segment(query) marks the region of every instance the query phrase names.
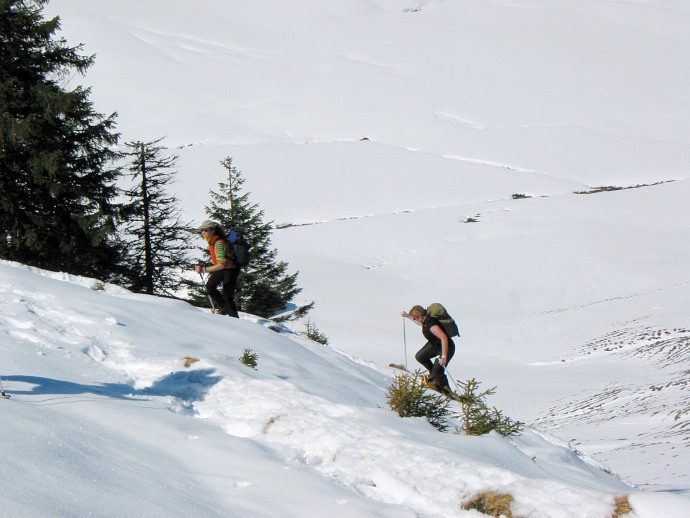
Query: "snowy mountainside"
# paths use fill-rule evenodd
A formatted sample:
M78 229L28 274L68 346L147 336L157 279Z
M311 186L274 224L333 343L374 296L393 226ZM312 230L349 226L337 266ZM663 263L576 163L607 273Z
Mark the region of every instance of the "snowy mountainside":
M113 286L2 262L0 266L0 319L2 379L13 399L2 401L3 429L0 506L6 516L66 516L71 515L130 516L298 516L308 501L311 511L339 516L470 516L457 506L471 494L484 489L500 489L514 494L516 511L526 515L589 517L610 515L614 496L629 493L632 504L649 505L656 497L626 485L578 459L569 449L553 445L531 431L511 441L498 436L469 437L452 433L441 434L423 420L399 418L385 407L385 393L391 374L356 363L336 351L287 332L279 334L264 327L260 319L232 320L211 315L181 302L135 295ZM237 359L246 347L259 354L257 370L242 365ZM673 513L684 508L686 498L664 495L663 508ZM191 356L200 360L185 368L184 359Z
M496 406L571 444L641 488L688 490L690 471L679 450L687 446L687 399L683 382L690 360L685 341L644 351L646 328L664 333L689 327L690 221L687 217L690 117L687 86L690 82L690 8L679 1L474 0L457 2L439 0L257 1L208 0L193 8L181 0L51 0L47 12L61 15L64 36L98 56L86 79L99 112L118 111L118 129L126 140L162 137L181 154L177 194L188 218L201 220L209 190L225 177L218 161L230 155L247 177L246 186L271 220L284 227L273 236L281 257L299 272L304 300L318 302L311 317L341 350L380 366L412 360L421 338L408 327L405 345L398 312L418 303L443 302L460 321L463 335L449 372L458 380L474 377L497 389ZM626 347L610 351L592 348L622 331Z
M535 420L534 427L562 436L582 437L585 429L596 428L595 434L587 433L588 439L583 446L581 439L573 439L571 445L606 463L621 451L628 455L635 454L646 471L647 484L653 486L663 480L674 481L679 489L684 488L689 477L683 467L685 462L682 452L687 446L688 434L690 430L687 357L690 344L690 329L684 328L664 329L647 326L640 322L631 322L629 326L616 330L588 343L581 349L579 357L569 358L563 361L580 361L595 356L599 362L639 362L645 367L636 380L612 380L602 387L586 387L581 395L566 397L554 402L544 415ZM657 369L650 369L649 364L656 365Z
M452 178L483 164L473 179L513 171L516 179L547 178L587 185L632 185L685 177L690 159L686 99L689 10L684 4L670 0L652 2L570 2L566 0L468 1L349 0L342 2L256 0L251 6L239 1L209 0L192 11L182 0L101 0L51 0L47 13L61 15L64 34L97 54L97 62L86 78L100 111L118 111L119 129L126 139L152 139L166 134L168 145L181 148L180 198L193 218L207 201L208 189L223 178L217 162L230 154L250 178L247 184L278 223L377 213L380 203L398 210L449 202L451 188L430 192L408 186L423 173L465 186ZM328 207L309 193L330 194ZM271 179L285 179L277 191ZM299 201L307 198L316 204L309 208Z
M403 332L397 311L403 303L445 301L451 313L459 319L461 331L457 353L449 369L455 379L477 378L487 386L497 386L496 404L505 411L567 441L636 484L649 488L683 490L690 480L686 461L678 452L687 447L688 402L685 381L690 363L690 350L680 330L687 329L689 287L687 280L688 242L680 237L690 235L690 220L678 217L689 191L686 181L586 196L575 194L465 205L290 228L276 232L276 243L298 260L302 277L321 304L317 322L347 350L358 349L358 354L379 364L404 361ZM407 329L407 358L412 366L420 343L417 329ZM626 348L606 351L606 340L627 342ZM650 341L651 330L673 339L672 343ZM329 297L329 293L341 293L346 285L351 297ZM480 214L476 223L465 223L467 216ZM372 321L362 330L358 323ZM435 282L423 273L432 271Z

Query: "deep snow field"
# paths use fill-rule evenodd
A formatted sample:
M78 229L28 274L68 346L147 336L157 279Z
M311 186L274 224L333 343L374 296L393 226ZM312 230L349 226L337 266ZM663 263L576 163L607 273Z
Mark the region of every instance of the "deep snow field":
M181 303L132 295L109 285L104 293L93 291L95 282L0 264L0 375L13 398L0 407L10 440L2 443L0 516L171 516L291 516L328 513L334 516L471 516L457 505L477 489L505 489L515 495L514 513L521 516L609 517L612 495L630 493L637 517L690 516L688 348L690 341L690 184L690 5L683 1L450 0L236 1L122 0L52 0L46 13L61 16L64 37L98 57L87 77L69 80L93 86L92 99L101 113L117 112L123 141L160 138L180 155L177 194L188 219L202 220L209 190L225 179L219 161L229 155L246 176L246 188L278 227L273 239L280 256L298 271L303 300L318 303L310 318L331 341L326 349L289 332L273 333L251 317L231 323ZM414 353L422 344L419 328L401 323L400 310L441 301L459 321L462 335L448 373L457 381L474 377L498 391L490 402L530 428L516 440L439 433L424 422L400 419L385 408L385 389L391 382L391 361L415 368ZM236 362L246 346L260 354L257 372ZM202 359L187 369L181 363L186 354Z
M384 398L394 370L377 368L289 332L269 330L270 322L246 316L239 321L213 315L181 302L134 294L95 280L42 271L0 261L0 295L4 386L12 399L0 400L3 429L0 502L1 516L343 516L477 516L459 509L459 504L483 489L513 494L513 511L520 516L571 517L611 516L615 496L626 494L638 517L684 516L688 498L668 492L640 491L579 458L570 448L532 430L510 440L497 435L470 437L457 433L440 433L422 418L404 420L388 409ZM246 348L259 355L255 371L238 360Z

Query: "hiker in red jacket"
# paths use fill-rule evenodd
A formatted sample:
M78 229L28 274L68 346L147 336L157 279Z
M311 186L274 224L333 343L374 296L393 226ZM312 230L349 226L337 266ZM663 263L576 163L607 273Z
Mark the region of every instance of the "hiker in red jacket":
M199 229L204 239L208 242L212 265L208 266L196 265L195 270L199 273L210 273L206 285L208 295L219 309L219 314L237 318L239 317L234 297L239 270L235 263L234 252L227 242L219 225L212 221L206 220L201 223ZM222 282L222 295L217 288Z

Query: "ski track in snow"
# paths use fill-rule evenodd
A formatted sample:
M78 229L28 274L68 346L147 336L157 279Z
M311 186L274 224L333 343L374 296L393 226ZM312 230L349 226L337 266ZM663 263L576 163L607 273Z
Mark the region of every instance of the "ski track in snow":
M554 123L550 124L526 124L504 125L497 124L495 125L482 125L468 119L456 115L441 111L436 111L432 114L441 121L453 123L468 128L477 130L498 129L518 129L541 128L557 128L572 127L572 125L566 124L558 124Z
M684 281L686 282L677 283L670 286L661 287L656 289L643 292L634 293L595 301L575 306L560 308L534 313L536 315L556 314L598 305L618 301L640 297L643 297L655 293L671 290L690 283L690 281Z
M178 34L141 27L134 30L133 36L146 44L156 48L158 52L178 62L183 62L188 59L190 53L213 54L219 53L235 57L258 59L269 57L271 53L258 49L254 49L217 42L184 34Z
M413 75L412 70L406 72L404 66L375 61L367 57L353 54L347 54L340 56L340 59L350 62L378 68L391 72L404 77L412 77Z

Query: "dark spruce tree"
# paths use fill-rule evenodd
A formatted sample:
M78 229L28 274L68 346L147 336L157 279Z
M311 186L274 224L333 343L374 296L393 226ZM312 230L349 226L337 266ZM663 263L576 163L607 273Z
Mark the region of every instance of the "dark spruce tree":
M115 113L107 117L95 112L89 99L90 89L66 87L75 73L83 75L94 62L93 56L81 56L82 46L70 47L64 39L55 37L60 25L58 17L48 20L43 17L44 0L0 0L0 225L3 234L0 240L0 257L44 268L108 279L113 266L119 259L120 242L114 239L118 207L114 201L118 193L115 183L121 171L111 165L116 154L113 150L119 136L113 132Z
M128 245L123 278L130 290L152 294L174 296L185 286L182 276L183 272L193 268L192 253L196 249L193 239L197 238L192 233L192 223L182 223L181 214L176 197L168 192L175 178L178 155L168 153L168 149L160 144L163 138L150 142L130 142L126 144L127 150L124 154L130 161L129 168L133 185L124 191L127 199L123 213L127 221L124 239Z
M264 211L249 199L250 193L244 192L242 187L245 181L241 172L232 165L232 158L228 157L220 163L227 171L228 181L219 183L219 192L211 191L211 204L206 209L207 217L220 224L225 231L233 229L243 232L251 247L249 264L242 268L239 278L236 298L242 311L279 321L292 320L305 316L313 307L314 302L300 306L291 303L302 290L297 285L298 273L288 274L288 263L277 260L277 251L272 247L271 240L273 222L263 222ZM202 300L197 291L198 302Z

